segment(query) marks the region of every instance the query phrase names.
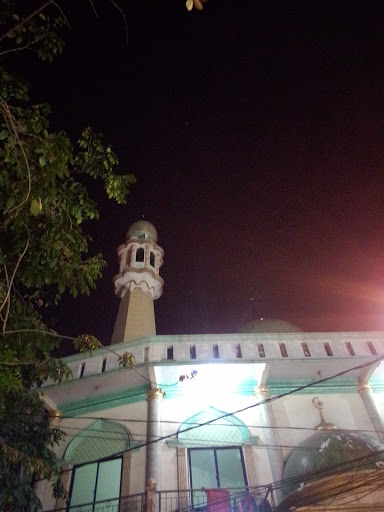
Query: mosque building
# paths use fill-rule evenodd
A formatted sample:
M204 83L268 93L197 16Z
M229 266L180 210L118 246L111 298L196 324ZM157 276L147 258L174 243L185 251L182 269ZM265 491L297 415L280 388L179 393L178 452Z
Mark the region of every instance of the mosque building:
M45 511L172 512L202 511L215 512L357 511L384 510L384 332L305 332L281 320L259 320L246 324L238 333L209 335L157 335L153 302L162 296L163 280L159 274L165 253L157 243L157 229L147 221L141 220L129 227L125 243L118 248L119 271L114 280L115 294L120 303L110 346L95 351L92 355L80 354L64 358L73 373L73 379L61 385L47 382L41 391L51 423L65 430L66 437L56 451L69 501L54 500L50 482L37 481L35 488Z

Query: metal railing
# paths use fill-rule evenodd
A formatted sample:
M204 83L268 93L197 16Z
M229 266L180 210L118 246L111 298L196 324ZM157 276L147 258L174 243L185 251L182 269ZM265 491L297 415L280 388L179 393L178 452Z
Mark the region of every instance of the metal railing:
M59 507L46 512L206 512L208 509L206 492L204 488L198 489L155 491L150 501L146 493L124 496L114 499L104 500L78 505L68 505L63 507ZM225 488L228 490L230 503L229 504L230 512L254 512L259 504L268 502L272 509L274 509L274 500L269 488L262 488L243 487L239 488ZM220 508L221 502L215 502L215 506ZM228 503L226 508L228 511Z
M69 504L63 507L57 507L54 509L46 512L146 512L146 493L141 493L127 496L122 496L118 498L96 501L91 503L87 503L76 505Z
M204 488L198 489L160 491L156 492L157 497L156 501L158 506L158 512L206 512L208 509L207 500L207 496ZM268 501L271 507L274 508L274 500L269 488L262 488L243 487L239 488L225 488L229 493L229 507L232 512L252 512L256 506L264 501ZM220 507L221 503L217 500L214 505ZM224 501L228 501L227 497Z

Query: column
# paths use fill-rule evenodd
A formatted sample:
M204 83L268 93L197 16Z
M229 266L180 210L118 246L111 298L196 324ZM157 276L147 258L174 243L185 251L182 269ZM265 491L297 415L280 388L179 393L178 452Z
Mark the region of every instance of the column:
M248 479L248 485L251 487L257 487L257 481L256 470L254 460L253 446L249 444L245 444L243 447L243 452L245 465Z
M147 485L155 480L158 490L161 482L161 450L162 442L155 442L161 435L161 412L164 393L161 389L150 389L147 393L148 410L147 417L147 442L151 443L146 446L146 481Z
M41 502L44 510L47 510L55 508L56 500L53 496L52 489L52 485L53 481L38 479L34 484L33 488L36 495L37 495ZM57 410L50 410L46 413L50 428L60 428L61 422L61 412ZM63 484L66 491L70 490L69 489L69 485L66 486L67 481L63 481ZM62 500L63 506L65 506L65 502L66 501ZM69 475L71 475L71 471L68 471Z
M131 247L130 264L129 266L133 267L135 266L136 256L136 251L139 246L136 244L134 244L129 247Z
M275 482L281 481L283 476L284 461L282 451L280 445L280 441L278 431L276 427L275 415L271 403L267 402L258 406L260 413L261 422L263 427L263 433L271 469L273 480ZM259 401L265 400L270 398L269 388L265 386L260 386L255 388L255 395ZM277 489L276 494L277 501L281 502L281 493Z
M188 510L189 506L188 491L188 482L187 459L187 449L183 446L177 446L177 459L178 481L178 492L179 501L178 506L179 510Z
M73 465L69 463L68 463L61 465L61 477L64 489L67 495L68 497L70 492L70 487L72 476L72 471ZM66 505L67 500L66 497L63 497L57 500L57 508L60 509L64 509Z
M371 384L367 382L363 382L359 384L358 391L362 399L368 414L370 418L379 439L382 441L384 440L384 423L383 419L378 410L375 402L373 397L373 393Z
M145 257L144 262L145 262L144 264L146 268L149 268L150 264L150 256L151 246L148 244L146 244L142 247L144 247L144 251Z
M130 503L129 502L129 485L131 470L132 452L125 452L123 456L123 462L122 475L120 497L120 505L119 512L128 512Z

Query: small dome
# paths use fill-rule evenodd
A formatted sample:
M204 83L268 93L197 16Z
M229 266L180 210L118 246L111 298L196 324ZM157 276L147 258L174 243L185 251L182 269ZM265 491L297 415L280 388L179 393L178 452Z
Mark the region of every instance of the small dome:
M282 481L286 482L282 489L285 497L294 491L314 480L314 473L319 479L332 474L339 474L350 471L380 469L384 464L384 453L379 453L374 457L377 445L377 441L368 435L351 433L343 430L319 430L293 450L285 465Z
M148 239L155 243L156 243L158 237L156 228L149 222L144 220L139 220L132 224L129 229L126 235L127 240L132 238L143 239Z
M300 328L290 323L277 319L260 319L245 324L240 327L239 330L240 333L295 333L302 332Z

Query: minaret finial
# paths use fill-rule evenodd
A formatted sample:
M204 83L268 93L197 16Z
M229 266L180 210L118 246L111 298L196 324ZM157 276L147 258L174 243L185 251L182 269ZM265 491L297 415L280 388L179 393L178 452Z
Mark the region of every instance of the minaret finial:
M334 424L326 422L323 415L323 411L324 405L322 401L321 401L319 397L314 397L312 401L313 404L316 409L318 409L320 417L320 422L315 428L315 430L337 430L337 428Z

